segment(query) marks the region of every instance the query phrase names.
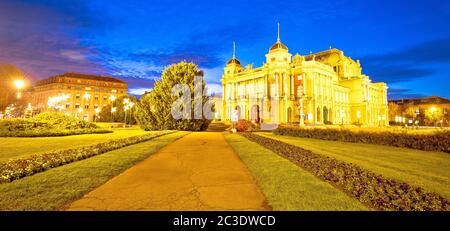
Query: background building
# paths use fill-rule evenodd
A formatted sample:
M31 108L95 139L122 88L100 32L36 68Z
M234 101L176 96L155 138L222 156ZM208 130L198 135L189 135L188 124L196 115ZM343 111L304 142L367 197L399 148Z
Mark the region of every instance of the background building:
M227 62L222 78L223 96L223 106L222 119L230 120L233 110L238 110L241 119L254 120L271 123L330 124L355 124L359 123L372 126L383 126L388 124L387 87L385 83L373 83L368 76L362 74L362 69L359 62L345 56L343 51L334 48L321 52L304 56L297 54L293 56L289 53L287 46L281 43L279 36L277 42L271 47L266 55L266 62L260 67L255 68L250 64L244 68L234 54L231 60Z
M95 120L102 107L112 103L113 105L115 100L118 96L127 94L128 87L125 82L111 77L107 77L74 73L67 73L65 74L56 76L43 80L37 82L34 88L33 93L34 102L32 104L39 112L50 111L60 111L78 118L91 121Z
M434 96L421 98L409 99L393 100L389 101L389 120L391 124L406 124L410 125L433 126L449 126L450 116L450 100L445 98Z

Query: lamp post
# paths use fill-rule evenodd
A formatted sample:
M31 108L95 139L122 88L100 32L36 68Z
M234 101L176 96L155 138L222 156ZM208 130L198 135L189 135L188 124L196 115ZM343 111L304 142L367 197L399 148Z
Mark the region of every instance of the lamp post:
M16 80L15 79L14 84L17 89L17 99L20 99L21 97L21 89L23 89L25 85L25 82L22 80Z
M79 118L80 120L83 112L83 109L82 108L78 108L78 112Z
M357 114L358 124L360 127L360 124L361 112L359 111L357 111Z
M123 99L124 109L124 114L125 112L124 121L126 127L127 124L127 112L129 108L129 104L130 102L129 98L125 98Z
M100 108L96 108L95 111L96 115L95 116L95 121L93 122L97 122L98 116L98 115L100 112L101 111Z
M419 117L420 111L418 107L415 112L416 116L416 122L415 122L417 126L419 123Z
M113 122L113 112L117 111L116 110L114 106L114 103L116 99L116 96L112 95L111 94L109 98L111 102L111 122Z
M305 125L304 123L304 119L303 104L303 98L300 98L300 126L304 126Z
M130 110L130 120L129 120L131 124L132 115L133 111L134 110L132 110L134 106L135 103L134 102L130 102L128 105Z

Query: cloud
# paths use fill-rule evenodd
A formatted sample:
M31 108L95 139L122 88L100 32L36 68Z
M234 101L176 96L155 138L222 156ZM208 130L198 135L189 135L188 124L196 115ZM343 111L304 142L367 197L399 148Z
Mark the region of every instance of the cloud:
M222 94L222 86L219 84L206 84L207 94L209 96L218 95Z
M61 50L60 53L61 55L66 57L70 59L71 60L77 61L81 61L86 60L86 56L82 54L78 51L74 50Z
M435 70L434 65L445 64L450 62L450 38L443 38L418 44L405 49L383 54L372 55L362 58L363 67L372 78L377 81L384 81L390 83L402 82L409 81L420 78L424 78L435 74Z
M380 55L374 55L366 57L365 60L369 62L412 62L422 64L430 64L450 62L450 43L450 36L449 38L445 38L429 41L409 47L405 49L393 52Z
M103 75L109 74L101 66L91 60L95 54L92 47L82 45L73 32L80 26L69 18L71 17L54 10L50 7L41 5L33 1L26 2L16 1L0 1L0 62L15 64L25 71L30 78L37 79L67 72L80 72ZM77 5L81 6L80 2L69 5Z
M129 91L128 92L133 95L140 96L152 90L152 88L132 88L134 89L129 89Z
M210 69L223 66L226 60L223 59L223 54L228 51L231 53L232 42L237 40L241 44L249 44L254 42L268 34L264 27L260 24L238 23L239 24L227 25L211 30L200 32L197 31L184 39L177 45L171 48L170 47L166 47L161 50L145 50L133 53L130 54L128 58L141 61L148 62L157 66L166 66L181 61L191 61L197 64L202 68Z
M389 88L388 91L388 98L389 100L408 99L425 97L427 95L416 93L411 89L397 88Z

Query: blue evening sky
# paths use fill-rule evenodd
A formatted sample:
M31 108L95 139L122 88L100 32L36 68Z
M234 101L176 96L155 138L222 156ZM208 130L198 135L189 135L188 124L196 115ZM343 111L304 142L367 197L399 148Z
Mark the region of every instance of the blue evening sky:
M244 64L261 65L269 48L276 40L276 26L279 21L281 25L281 39L288 47L291 53L307 54L324 50L331 46L342 50L350 57L361 60L363 71L374 81L388 82L390 98L407 98L434 95L450 98L450 1L373 1L344 0L326 1L236 1L198 0L194 1L88 0L0 0L0 63L12 63L23 69L29 77L35 80L66 72L77 72L90 74L109 75L124 79L129 83L130 93L139 94L153 86L153 81L159 78L164 66L183 60L195 61L205 72L207 81L215 91L220 91L220 78L225 62L231 57L233 40L237 42L237 57Z

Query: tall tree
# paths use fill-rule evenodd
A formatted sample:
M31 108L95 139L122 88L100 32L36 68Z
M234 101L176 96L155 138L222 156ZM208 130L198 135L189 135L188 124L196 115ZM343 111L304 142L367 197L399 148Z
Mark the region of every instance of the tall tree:
M400 109L399 105L395 103L391 102L388 105L389 121L394 121L396 116L399 116L401 112Z
M136 118L143 129L150 130L162 130L166 129L177 130L188 130L197 131L206 129L211 121L205 114L202 105L211 105L211 98L201 93L205 91L205 83L202 77L200 82L195 85L196 76L203 77L203 73L195 63L181 62L167 67L163 71L161 80L156 82L153 90L149 93L141 97L140 101L136 107ZM181 109L187 113L184 117L176 118L172 115L173 110L172 106L178 102L182 96L190 98L190 104L185 108L183 107L187 104L179 105L174 109ZM173 95L172 92L175 86L179 86L182 84L189 90L190 95L182 94L180 91Z

